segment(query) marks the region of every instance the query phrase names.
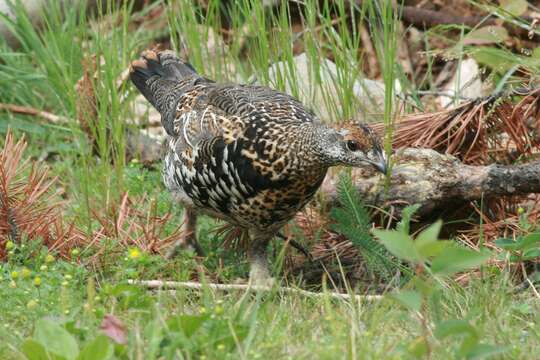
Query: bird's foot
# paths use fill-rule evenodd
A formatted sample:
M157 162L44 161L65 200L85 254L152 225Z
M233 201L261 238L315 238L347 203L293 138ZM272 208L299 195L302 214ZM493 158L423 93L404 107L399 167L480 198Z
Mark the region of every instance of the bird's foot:
M276 282L275 278L271 277L263 277L259 278L250 276L249 283L251 285L253 285L257 287L265 287L272 288L276 283Z
M166 254L165 259L170 260L177 256L182 250L187 251L191 251L195 253L199 256L204 256L204 252L198 243L195 239L181 239L176 242Z
M272 287L276 283L275 278L271 277L267 267L261 264L255 263L251 264L249 283L251 285L268 287Z

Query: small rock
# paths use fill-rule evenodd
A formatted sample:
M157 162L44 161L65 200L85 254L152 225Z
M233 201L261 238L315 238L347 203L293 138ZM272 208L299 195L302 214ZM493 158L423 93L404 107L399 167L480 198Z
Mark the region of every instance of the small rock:
M456 102L459 104L461 102L468 99L474 99L485 95L483 84L480 78L480 70L479 66L473 58L463 60L460 67L457 67L453 76L444 86L442 91L446 96L439 96L437 102L444 108L448 107L454 100L454 96L457 96Z

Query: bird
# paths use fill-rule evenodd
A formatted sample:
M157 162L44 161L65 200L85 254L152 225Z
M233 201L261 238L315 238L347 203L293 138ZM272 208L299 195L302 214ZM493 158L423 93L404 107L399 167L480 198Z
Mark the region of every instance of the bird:
M268 244L284 225L296 215L314 196L323 181L329 168L334 166L373 167L382 173L388 172L387 159L379 138L367 124L353 121L338 125L323 123L313 112L292 96L265 86L258 85L217 83L201 75L187 62L182 60L171 50L145 50L139 59L132 61L130 67L130 80L140 92L161 115L161 123L166 133L162 178L166 188L184 208L182 233L171 253L180 248L190 248L203 255L196 236L197 217L202 214L224 220L247 231L249 235L247 258L250 266L249 281L255 284L267 284L273 281L269 269L267 251Z

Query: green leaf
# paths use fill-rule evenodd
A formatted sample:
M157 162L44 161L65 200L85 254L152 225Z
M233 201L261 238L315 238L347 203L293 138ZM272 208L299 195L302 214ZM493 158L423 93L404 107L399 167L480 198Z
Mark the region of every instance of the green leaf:
M80 360L106 360L112 358L113 352L114 354L114 349L108 338L104 335L99 335L91 342L86 345L82 350L80 354L77 359Z
M500 26L486 26L481 28L474 30L470 32L464 37L463 42L466 45L484 45L498 43L505 41L508 37L508 31L504 27Z
M409 205L405 207L402 211L401 215L402 217L401 219L396 226L396 230L408 235L410 231L410 222L414 214L419 209L421 205L419 204L412 204L414 205Z
M478 47L471 51L471 55L479 64L490 67L490 68L499 73L505 73L512 68L515 64L520 62L520 58L516 55L504 50L496 48L490 47Z
M33 338L40 344L50 353L55 354L69 360L77 358L79 351L77 343L73 336L63 327L49 319L43 319L37 320Z
M522 250L527 250L536 247L540 247L540 232L534 232L536 233L531 233L523 237L519 242L520 244L519 249Z
M486 344L477 344L469 350L466 355L466 358L473 360L482 359L503 353L508 351L508 347L503 347L494 345Z
M495 245L503 249L511 251L520 251L518 250L524 251L532 249L540 248L540 232L535 232L519 238L517 241L513 241L512 239L502 238L495 240Z
M415 289L426 299L431 297L440 290L440 286L438 282L434 281L434 277L426 277L426 278L419 276L414 276L409 283L412 286L410 287Z
M433 259L431 266L431 270L435 273L443 275L449 275L472 268L476 267L484 263L488 259L489 259L492 254L486 251L479 252L464 248L458 247L447 249L447 250Z
M150 307L153 302L152 300L143 289L137 286L128 284L118 284L112 289L111 294L117 298L119 304L117 305L122 309L137 308L142 309L146 309Z
M507 238L499 238L494 241L494 244L499 247L506 250L515 250L519 245L519 243L511 239Z
M187 315L179 315L167 321L167 325L171 331L180 331L188 338L192 336L203 324L207 320L208 316L204 315Z
M22 353L30 360L51 360L52 357L48 355L43 345L31 339L27 339L29 340L25 340L21 346Z
M528 4L526 0L499 0L502 9L515 16L520 16L524 14L527 10L528 8Z
M449 247L452 242L449 241L437 240L440 230L442 226L442 221L438 220L423 231L419 234L415 241L415 245L421 255L425 258L436 256Z
M442 322L437 325L434 334L437 338L441 340L450 336L470 336L477 337L477 333L474 327L464 320L451 319Z
M395 293L391 294L391 297L410 310L419 311L422 304L422 296L418 292L414 291L400 291Z
M523 260L521 256L519 255L511 255L508 260L513 263L517 263L522 261Z
M421 257L414 245L414 243L410 236L398 231L392 230L386 230L374 229L372 231L376 237L378 237L383 244L392 254L401 259L406 260L412 262L417 262L421 261Z
M429 349L428 343L425 336L420 336L411 342L407 348L408 352L412 355L417 359L423 358L427 353Z
M532 260L538 258L540 258L540 249L532 249L525 251L523 254L523 260Z
M418 250L420 253L424 258L428 258L436 256L440 254L455 244L453 241L445 240L440 240L433 243L429 243L425 245L421 246L417 246Z
M417 245L420 245L427 244L432 242L436 242L442 226L442 220L438 220L420 233L417 237L416 240Z

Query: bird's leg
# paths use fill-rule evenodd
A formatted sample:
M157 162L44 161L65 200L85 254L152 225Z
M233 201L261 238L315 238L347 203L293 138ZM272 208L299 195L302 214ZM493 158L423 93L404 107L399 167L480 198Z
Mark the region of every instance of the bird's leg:
M247 254L248 260L250 264L250 283L257 285L270 285L273 283L273 279L270 275L267 257L267 250L268 244L273 234L256 231L250 231L251 242Z
M180 237L171 248L166 257L170 259L177 255L180 249L189 249L193 250L200 256L204 256L204 253L201 248L197 241L196 234L197 213L190 207L186 206L184 210L184 219L181 231Z
M292 239L287 238L286 236L281 233L277 233L276 236L280 238L284 241L287 242L293 247L303 254L309 261L313 261L313 257L311 253L301 244Z

